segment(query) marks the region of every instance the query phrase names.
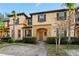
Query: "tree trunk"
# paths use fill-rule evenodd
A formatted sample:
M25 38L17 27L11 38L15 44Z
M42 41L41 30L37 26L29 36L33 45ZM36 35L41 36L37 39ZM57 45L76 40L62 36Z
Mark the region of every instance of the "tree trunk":
M70 43L71 39L71 33L70 35L71 31L70 33L71 29L70 30L71 25L71 10L69 10L69 14L68 23L68 42L70 45L71 41Z
M15 40L15 19L13 19L13 40Z

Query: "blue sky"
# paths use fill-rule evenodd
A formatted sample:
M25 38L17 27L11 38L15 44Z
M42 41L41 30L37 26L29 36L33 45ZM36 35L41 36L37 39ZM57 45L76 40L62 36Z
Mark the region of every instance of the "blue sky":
M66 8L63 4L64 3L40 3L42 4L38 3L0 3L0 13L11 13L12 10L14 10L18 13L23 12L29 14L30 13L44 11L53 10L57 9ZM76 5L79 6L79 4Z

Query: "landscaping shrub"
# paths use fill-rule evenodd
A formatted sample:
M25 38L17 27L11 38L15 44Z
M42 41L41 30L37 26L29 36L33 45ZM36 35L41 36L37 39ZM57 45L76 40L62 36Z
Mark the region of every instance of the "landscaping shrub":
M5 37L0 39L2 40L0 41L4 42L8 42L11 38L12 37Z
M14 42L12 38L10 37L3 37L5 38L1 38L1 42L5 42L12 43Z
M79 44L79 37L71 37L71 44Z
M15 43L23 43L23 40L19 39L21 40L16 39L18 40L15 40Z
M46 43L51 44L56 44L55 38L56 39L58 40L60 38L54 37L49 37L46 39ZM79 44L79 37L71 37L71 41L70 39L71 43L69 44ZM69 42L68 41L68 37L61 37L61 42L59 43L64 44L68 44ZM58 42L57 41L57 43L58 43Z
M58 44L58 39L60 38L56 37L47 37L46 42L46 43L51 44L56 44L56 40L57 38L57 42ZM67 39L69 38L67 37L61 37L61 44L67 44L68 43Z
M9 43L13 43L14 42L13 39L9 39L8 42Z
M61 37L61 44L67 44L68 42L68 37Z
M24 43L32 43L32 44L36 43L36 37L24 37L23 40Z
M55 44L57 38L58 39L57 37L56 37L47 37L46 41L45 42L49 44Z

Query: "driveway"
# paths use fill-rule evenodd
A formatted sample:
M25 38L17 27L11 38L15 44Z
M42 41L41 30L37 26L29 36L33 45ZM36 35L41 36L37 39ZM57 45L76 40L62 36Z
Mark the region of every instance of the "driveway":
M46 54L45 43L43 42L39 42L37 45L33 46L24 46L14 45L1 48L0 49L0 56L44 56L48 54Z

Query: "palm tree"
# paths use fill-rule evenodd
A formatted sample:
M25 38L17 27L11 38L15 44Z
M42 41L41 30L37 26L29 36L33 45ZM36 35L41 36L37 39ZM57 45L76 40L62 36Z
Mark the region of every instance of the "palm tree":
M71 23L71 20L74 20L72 18L74 17L71 15L75 14L72 12L75 11L76 7L76 4L74 3L65 3L65 6L69 9L69 13L68 22L68 42L70 43L71 38L70 33L70 29L71 25L70 21Z
M17 15L15 11L13 9L12 13L13 17L13 38L15 41L15 25L16 15Z

